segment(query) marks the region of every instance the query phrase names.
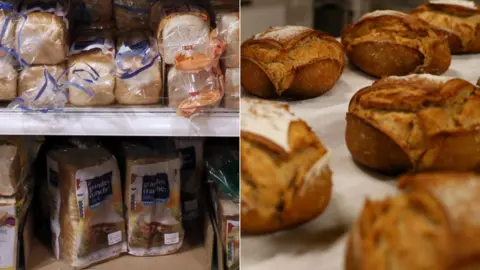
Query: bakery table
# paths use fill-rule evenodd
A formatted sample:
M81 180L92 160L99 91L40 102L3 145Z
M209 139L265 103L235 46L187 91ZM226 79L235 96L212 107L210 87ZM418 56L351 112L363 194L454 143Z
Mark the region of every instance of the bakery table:
M332 90L323 96L313 99L294 102L289 102L291 111L307 121L323 142L327 146L332 150L331 168L333 172L333 196L325 213L316 219L295 229L262 236L242 236L241 249L241 255L242 269L253 270L275 270L308 269L339 270L344 268L344 252L349 229L363 207L365 198L382 198L396 193L395 178L381 175L365 169L354 163L345 144L344 138L346 122L345 117L350 99L358 90L371 84L375 79L349 66L348 66L340 79ZM451 67L443 76L457 77L465 79L475 84L480 76L480 55L464 55L462 56L453 56Z

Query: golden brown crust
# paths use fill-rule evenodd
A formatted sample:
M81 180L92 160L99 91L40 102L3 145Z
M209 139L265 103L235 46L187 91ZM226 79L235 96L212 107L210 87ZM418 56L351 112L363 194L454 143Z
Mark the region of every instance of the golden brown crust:
M395 75L399 76L414 73L420 73L441 74L448 70L451 60L450 52L446 36L440 35L436 32L425 22L413 16L401 13L388 11L381 14L368 14L358 22L347 26L342 35L342 43L351 62L361 70L375 77L379 77Z
M282 96L297 99L302 99L316 97L330 90L342 74L345 64L344 47L332 37L322 32L305 27L295 26L286 26L284 27L273 27L251 38L243 43L241 47L241 80L243 88L249 93L266 98L270 98Z
M459 79L451 79L427 75L413 75L415 76L385 78L376 82L372 86L359 90L351 100L347 117L346 142L353 158L360 163L374 169L388 173L396 173L412 169L417 171L440 170L458 170L462 171L480 169L480 99L480 89L466 81Z
M332 191L331 172L328 166L329 153L304 121L297 119L292 119L286 131L288 135L287 139L288 149L283 148L274 142L272 138L261 136L252 131L242 130L241 135L241 227L242 233L253 234L268 233L290 228L312 220L323 212L328 205ZM250 113L254 114L257 108L250 108ZM242 123L246 119L242 111Z
M447 35L450 46L451 52L456 54L461 53L480 53L480 8L472 9L456 5L440 4L434 4L428 3L420 6L413 10L411 14L422 19L431 24L434 29Z

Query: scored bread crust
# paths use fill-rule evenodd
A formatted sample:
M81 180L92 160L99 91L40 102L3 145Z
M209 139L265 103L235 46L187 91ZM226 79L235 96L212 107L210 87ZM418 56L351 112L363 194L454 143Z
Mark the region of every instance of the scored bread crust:
M420 6L413 10L411 14L429 23L435 31L444 35L448 36L449 43L451 52L455 54L466 53L480 53L480 8L469 8L451 4L436 4L428 3Z
M268 138L244 129L241 132L241 227L242 233L251 234L269 233L294 227L309 221L321 214L328 205L331 197L332 187L331 177L332 173L328 165L329 153L309 127L303 120L292 120L288 125L288 143L289 149L285 149L276 143L273 138ZM244 105L246 99L242 99L242 122L245 118ZM266 103L260 103L256 106L261 106Z
M264 32L258 34L244 42L241 47L241 79L242 87L248 92L254 95L265 98L274 98L279 96L296 99L304 99L320 96L332 88L343 72L345 65L345 58L343 46L332 37L320 31L301 26L285 26L281 27L272 27Z
M342 41L349 59L353 64L366 73L376 77L381 77L395 75L400 76L415 73L427 73L439 75L447 71L451 62L451 55L448 43L447 37L436 32L424 21L408 14L392 11L377 11L364 16L357 23L348 25L342 35Z
M387 198L382 201L367 201L361 214L355 223L349 237L346 255L346 270L358 270L409 269L413 270L428 269L448 270L475 269L469 267L478 266L480 250L480 246L477 241L471 241L480 237L480 223L478 223L480 196L480 175L472 173L427 173L415 175L406 175L400 178L399 188L405 192L392 198Z
M468 171L480 169L480 88L464 80L430 75L412 75L403 77L388 77L375 82L370 86L360 90L351 99L347 115L346 144L354 160L370 168L386 173L397 173L412 169L416 171L443 170Z

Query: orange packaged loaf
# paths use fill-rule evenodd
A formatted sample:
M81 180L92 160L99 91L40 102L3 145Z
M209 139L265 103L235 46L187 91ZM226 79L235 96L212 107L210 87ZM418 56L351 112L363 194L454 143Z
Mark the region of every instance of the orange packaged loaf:
M444 35L448 36L449 45L452 53L480 53L480 10L474 2L461 0L434 0L422 5L412 11L411 14L426 21L432 26L434 30Z
M322 32L302 26L271 27L264 32L258 34L244 42L241 47L241 84L246 91L254 95L265 98L284 97L298 99L313 98L321 95L330 90L342 74L345 64L344 47L332 37Z
M347 115L346 142L354 160L366 166L385 173L395 173L410 170L420 171L443 170L465 171L480 169L480 88L462 79L443 77L425 74L400 77L388 77L375 82L370 86L360 90L352 98Z
M304 121L289 112L288 106L277 103L254 100L247 98L241 98L241 229L242 233L253 234L267 233L290 228L312 220L322 213L329 203L332 191L331 171L328 165L330 154L310 128Z
M451 55L447 37L437 33L425 21L404 13L388 10L383 10L366 14L356 23L347 26L342 36L342 42L345 47L348 58L358 68L368 74L376 77L393 76L391 75L401 76L413 73L427 73L439 75L447 71L451 62Z
M480 175L471 173L434 173L430 174L408 175L401 178L398 187L405 192L392 198L387 198L381 201L366 201L363 211L355 223L350 235L347 248L345 270L380 270L397 269L420 270L459 270L478 269L479 264L478 257L480 246L477 241L471 241L480 237L480 228L478 223L480 196Z

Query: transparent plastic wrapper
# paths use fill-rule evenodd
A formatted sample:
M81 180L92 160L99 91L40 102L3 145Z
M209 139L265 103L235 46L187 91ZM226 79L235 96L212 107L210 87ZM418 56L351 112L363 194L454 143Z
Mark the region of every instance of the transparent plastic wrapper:
M33 66L23 68L18 77L18 84L17 88L18 92L18 97L13 100L9 105L9 108L15 109L19 108L25 111L44 111L59 110L65 107L68 100L67 95L66 87L64 84L66 80L65 69L64 63L59 65Z
M171 254L179 250L183 243L184 233L182 225L182 218L180 198L180 159L172 144L165 145L158 149L146 143L123 143L125 174L125 206L127 210L128 230L128 252L133 255L140 256L150 256Z
M161 65L161 59L158 53L158 48L155 40L147 32L128 32L119 36L117 43L116 68L116 78L115 93L116 99L119 104L134 105L145 105L158 103L161 99L163 91Z
M15 49L15 38L16 26L21 16L16 12L18 8L19 1L15 1L0 1L0 29L2 29L2 32L0 36L1 43L0 44L0 57L8 54L12 54Z
M49 193L50 214L52 234L52 245L55 256L67 262L75 268L84 268L97 263L114 258L127 251L126 230L124 216L121 178L116 158L100 146L90 148L69 148L52 150L47 153L47 182Z
M114 42L110 31L90 31L79 37L73 44L70 50L70 54L68 72L68 76L69 102L75 106L94 106L109 105L115 103L115 75L116 71Z
M240 52L239 54L240 44L240 16L238 12L222 12L217 14L217 27L218 37L223 40L226 44L226 48L224 53L221 59L224 67L229 68L238 68L239 66Z
M200 192L202 188L202 184L204 175L204 160L203 158L204 138L175 138L175 143L176 149L180 152L181 162L181 169L180 173L181 177L181 189L182 211L182 215L183 221L193 221L193 223L198 224L198 219L200 216Z
M11 101L17 97L17 85L18 73L15 61L13 59L10 55L5 55L7 56L0 57L0 83L2 87L0 90L0 101Z
M223 77L219 68L212 69L208 71L205 70L196 72L186 72L177 70L174 66L168 71L168 90L169 106L176 109L179 116L189 117L199 112L203 109L217 107L221 101L224 94Z
M225 91L224 104L225 108L235 110L239 110L240 105L240 68L227 68L225 72Z
M149 28L150 15L151 9L156 0L114 0L114 11L116 24L118 29L122 31L137 30L148 30Z
M196 6L186 4L180 5L164 5L153 11L158 19L154 19L160 24L156 27L157 33L157 38L165 63L169 65L175 64L175 59L178 54L185 54L187 50L190 55L195 53L195 49L204 49L204 46L194 46L207 43L210 39L211 30L209 17L206 11Z
M94 24L100 22L107 22L111 20L113 13L112 0L72 0L72 4L73 12L75 12L75 20L88 25Z
M61 1L50 2L44 1L36 1L28 0L23 3L16 27L15 36L16 34L15 50L19 57L22 65L28 64L35 65L54 65L62 63L67 59L68 47L67 39L68 33L68 21L66 17L68 13L68 5Z

